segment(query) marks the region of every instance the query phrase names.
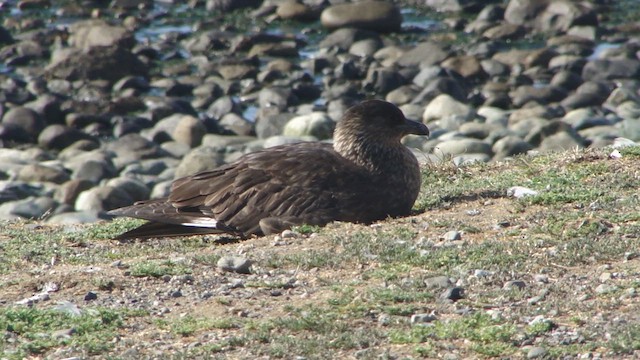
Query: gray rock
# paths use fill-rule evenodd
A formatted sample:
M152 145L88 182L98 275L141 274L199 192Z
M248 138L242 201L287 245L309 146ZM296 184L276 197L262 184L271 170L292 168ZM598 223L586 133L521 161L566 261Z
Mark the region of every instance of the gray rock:
M548 352L545 348L537 346L533 346L535 347L531 347L527 353L527 359L533 359L542 358L547 356Z
M223 271L232 272L243 274L250 274L252 262L245 258L238 256L223 256L218 260L217 265L218 268Z
M75 209L79 211L106 211L121 207L127 206L133 204L133 199L124 190L107 186L98 186L82 192L78 195L75 204Z
M292 96L292 92L290 88L278 87L271 87L260 90L258 101L260 108L265 108L272 107L277 109L283 112L288 106L294 102Z
M230 113L223 116L218 123L221 128L225 130L233 133L237 135L249 136L254 134L253 123L247 120L241 116L234 113Z
M453 230L451 231L446 232L448 233L443 234L442 238L447 241L451 241L460 240L462 239L461 232Z
M364 2L339 4L327 7L322 13L320 19L323 26L330 29L346 27L350 27L383 32L391 32L400 30L402 22L402 16L398 7L392 3L381 1L362 1Z
M317 20L319 16L319 12L303 3L293 0L288 1L284 1L279 4L276 10L276 14L282 19L286 20L288 19L300 21L306 21Z
M424 283L427 288L441 288L445 289L451 287L452 287L453 284L449 277L443 275L441 276L436 276L428 278L424 280Z
M429 66L438 64L449 56L449 52L440 45L432 42L424 42L418 44L413 48L405 53L398 61L398 64L404 67L419 66L422 68Z
M208 170L212 170L220 166L224 163L224 154L216 148L202 146L197 148L196 148L184 157L176 169L175 174L176 178L182 177Z
M534 19L544 10L548 3L547 1L531 0L521 0L517 1L509 1L504 14L504 19L510 23L520 25L525 25Z
M128 194L130 198L136 201L144 200L149 199L150 195L150 191L149 187L140 181L132 178L119 177L111 179L105 183L105 186L108 186L122 190Z
M455 99L451 96L446 94L442 94L433 99L426 107L423 114L422 119L425 123L433 120L456 116L457 116L466 121L472 119L475 114L474 108Z
M468 154L464 154L453 157L452 161L455 166L459 167L471 165L477 163L487 163L491 160L491 156L487 154L478 154L470 153Z
M65 225L79 224L90 223L95 223L106 218L99 216L97 212L93 211L80 211L78 212L66 212L54 215L47 219L46 223L50 224Z
M517 88L511 94L513 104L517 107L521 107L529 102L535 102L539 104L546 104L560 101L567 96L567 92L562 88L550 85L546 86L537 86L525 85Z
M255 125L255 130L257 137L261 139L265 139L277 135L282 135L284 127L289 121L297 115L289 113L280 113L278 114L272 115L264 117L259 117Z
M454 287L446 289L440 296L440 299L444 300L455 301L459 300L463 298L464 298L464 289L460 287Z
M22 167L17 174L17 180L28 182L50 182L58 184L61 184L70 179L69 173L60 167L48 166L40 164L29 164Z
M471 153L492 155L491 145L480 140L474 139L457 139L455 140L449 140L438 143L434 150L434 154L447 156L452 155L473 154Z
M508 290L521 290L525 288L526 287L526 283L524 281L520 280L511 280L513 281L508 281L503 285L503 289Z
M185 144L191 147L195 147L201 144L203 136L207 133L207 130L203 123L196 117L188 115L182 115L179 119L171 134L173 139L177 142Z
M46 127L38 136L38 144L45 149L53 149L60 150L80 140L85 140L96 141L93 137L79 130L59 124L54 124Z
M636 59L598 59L587 62L582 71L582 76L585 80L600 81L635 78L636 80L640 75L640 61Z
M89 189L94 186L94 182L87 180L77 179L73 179L66 182L60 186L55 190L54 197L55 200L62 204L66 204L71 205L75 204L75 202L79 194L84 191Z
M495 154L494 159L502 159L520 154L524 154L533 149L533 146L519 137L518 136L510 135L511 136L506 136L500 139L493 144L492 149L493 153Z
M117 47L132 48L135 43L133 33L123 27L117 26L112 26L101 20L87 20L74 23L69 26L70 35L68 41L70 45L82 50L87 51L94 47L108 47L115 46Z
M513 186L515 187L510 187L507 191L507 196L512 197L518 198L522 198L528 196L534 196L538 195L538 192L534 190L525 187L519 186Z
M423 324L432 322L437 320L437 317L433 314L413 314L410 320L411 324Z
M397 105L401 105L410 103L418 94L419 90L416 86L412 85L403 85L387 93L385 100L389 102L393 103Z
M155 158L160 157L163 153L157 144L144 138L138 134L128 134L117 138L111 142L106 143L104 147L106 151L112 152L116 155L116 159L114 159L114 164L118 167L122 167L127 164L148 158Z
M306 115L302 115L291 119L285 126L283 132L283 136L296 137L312 136L318 139L327 139L332 137L333 131L335 124L331 118L326 113L316 112Z
M83 162L73 170L72 178L80 180L86 180L90 181L95 184L99 183L102 179L114 177L117 174L116 169L110 161L90 160Z
M353 28L342 28L334 31L323 39L319 44L320 48L338 47L344 50L348 50L355 42L368 39L372 39L380 41L380 36L376 32ZM328 62L326 58L324 62ZM317 68L317 70L321 70L321 68Z
M169 180L167 181L158 182L153 188L150 193L149 198L154 199L165 197L167 197L170 193L171 188L173 181Z
M86 51L75 49L64 49L55 51L52 57L52 61L45 69L45 76L49 79L62 79L70 81L81 80L89 80L102 79L115 82L126 76L133 75L146 76L147 70L147 66L136 56L128 50L121 47L93 47Z
M37 112L27 107L16 106L7 111L2 118L2 125L13 125L18 127L24 131L32 139L36 139L45 126L45 122Z
M7 219L15 218L16 216L28 219L40 219L57 208L57 204L51 197L27 197L29 198L14 201L6 202L0 205L0 218Z
M565 32L575 25L590 25L594 26L598 24L597 14L593 7L585 4L568 1L549 1L548 5L544 10L535 20L535 25L538 30L544 32L553 32L551 31Z
M574 135L569 132L560 132L558 133L544 137L543 141L539 144L539 150L542 152L550 152L563 151L581 148L585 147L584 146L584 140L577 133Z
M263 0L206 0L206 11L217 11L226 12L246 8L258 8L261 4Z
M381 40L377 38L370 38L368 39L360 40L353 43L349 48L349 53L353 55L361 57L372 56L381 48L383 44Z

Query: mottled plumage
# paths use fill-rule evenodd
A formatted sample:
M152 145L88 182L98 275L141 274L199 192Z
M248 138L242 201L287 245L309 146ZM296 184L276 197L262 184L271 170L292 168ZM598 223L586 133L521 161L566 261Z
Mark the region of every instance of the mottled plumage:
M379 100L369 100L348 109L336 127L333 144L314 142L305 142L274 147L248 154L231 163L218 168L175 180L168 198L138 202L131 206L113 210L109 214L146 219L150 222L119 236L120 239L187 235L224 232L243 237L276 233L295 225L324 225L334 220L366 223L386 218L408 215L418 194L420 186L420 173L417 159L400 141L403 136L409 134L428 135L427 126L407 119L395 105Z

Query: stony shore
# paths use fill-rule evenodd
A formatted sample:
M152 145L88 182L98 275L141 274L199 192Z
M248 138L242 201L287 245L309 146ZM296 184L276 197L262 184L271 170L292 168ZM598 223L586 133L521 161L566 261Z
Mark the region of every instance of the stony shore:
M366 98L383 98L399 105L409 118L420 119L431 128L432 137L405 139L423 161L449 160L461 165L473 161L496 161L532 151L542 152L608 146L618 137L640 140L640 22L624 20L612 1L450 1L368 2L193 0L186 5L149 1L106 1L63 2L43 0L6 1L1 7L0 56L3 62L0 91L0 219L30 218L59 224L97 221L106 218L105 211L151 197L165 196L174 178L218 166L257 149L300 140L329 140L336 121L347 107Z

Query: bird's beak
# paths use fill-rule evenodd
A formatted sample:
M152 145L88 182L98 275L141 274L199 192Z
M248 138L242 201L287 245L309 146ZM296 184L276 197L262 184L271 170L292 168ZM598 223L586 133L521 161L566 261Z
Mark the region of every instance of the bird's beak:
M402 126L404 130L407 134L411 134L428 136L430 133L428 127L424 124L420 122L415 121L406 119L404 125Z

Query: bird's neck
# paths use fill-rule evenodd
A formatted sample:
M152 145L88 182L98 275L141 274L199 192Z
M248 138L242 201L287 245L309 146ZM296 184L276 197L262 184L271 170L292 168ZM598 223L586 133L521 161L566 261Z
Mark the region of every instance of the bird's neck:
M395 139L381 136L377 137L359 132L335 132L333 147L339 154L348 160L372 172L377 172L382 173L394 170L393 167L398 164L402 164L407 156L413 157L409 149L400 143L399 139Z

